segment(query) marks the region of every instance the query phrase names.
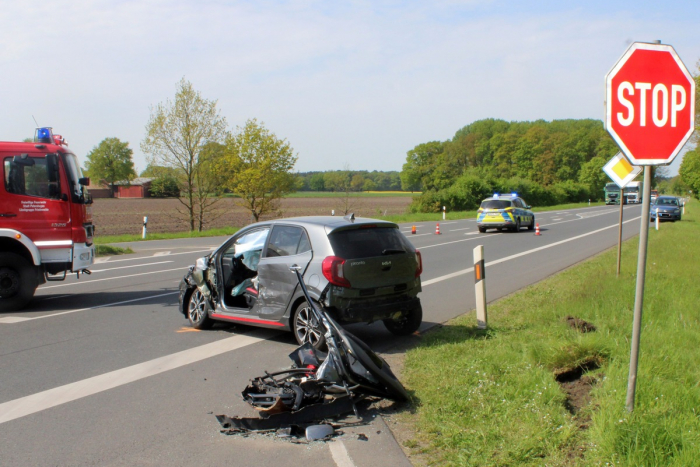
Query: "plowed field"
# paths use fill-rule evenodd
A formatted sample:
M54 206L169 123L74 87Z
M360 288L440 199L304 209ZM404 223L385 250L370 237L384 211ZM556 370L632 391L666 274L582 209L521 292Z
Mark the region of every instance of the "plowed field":
M148 216L148 231L156 233L190 231L184 206L176 199L157 199L153 198L137 199L120 198L122 199L94 199L93 216L97 236L129 234L140 234L142 230L143 218ZM321 198L286 198L281 201L279 211L272 215L264 216L264 219L313 215L330 215L333 209L336 215L344 215L346 198L324 197ZM384 196L382 197L353 197L348 199L349 211L354 213L356 217L380 217L384 215L403 214L412 200L409 196ZM252 217L249 212L236 205L236 200L232 198L222 198L214 206L210 215L205 216L206 221L205 229L229 226L242 227L252 222Z

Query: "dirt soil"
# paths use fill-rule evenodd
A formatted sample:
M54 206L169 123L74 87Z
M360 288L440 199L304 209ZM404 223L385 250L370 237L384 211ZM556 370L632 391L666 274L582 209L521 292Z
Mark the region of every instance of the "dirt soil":
M97 235L141 234L144 217L148 217L148 231L154 233L190 231L185 209L178 199L158 199L154 198L134 199L120 198L122 199L95 199L92 206L93 218ZM313 215L330 215L333 209L336 215L343 215L345 208L345 198L286 198L282 200L278 211L263 219ZM349 212L353 212L356 217L371 217L380 218L384 215L404 214L411 201L411 197L385 196L387 197L352 197L348 199ZM236 204L237 199L223 198L216 203L204 229L227 227L242 227L252 222L252 217L249 212Z

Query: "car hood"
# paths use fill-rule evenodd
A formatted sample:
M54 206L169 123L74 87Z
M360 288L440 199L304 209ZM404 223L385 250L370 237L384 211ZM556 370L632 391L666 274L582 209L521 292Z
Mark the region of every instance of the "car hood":
M677 210L680 208L677 206L652 206L651 209L654 213L658 209L659 212L672 212Z

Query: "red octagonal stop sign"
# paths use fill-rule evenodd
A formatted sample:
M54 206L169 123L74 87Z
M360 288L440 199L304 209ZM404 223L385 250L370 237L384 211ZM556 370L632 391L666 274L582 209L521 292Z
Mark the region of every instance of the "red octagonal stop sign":
M670 163L690 137L694 129L695 109L695 82L671 45L633 43L606 77L606 128L634 165L660 165Z

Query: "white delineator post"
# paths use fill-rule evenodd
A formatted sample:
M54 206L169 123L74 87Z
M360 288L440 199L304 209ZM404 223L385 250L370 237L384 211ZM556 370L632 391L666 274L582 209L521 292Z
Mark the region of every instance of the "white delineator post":
M147 227L148 217L146 216L145 215L143 223L142 238L145 239L147 234Z
M655 226L655 227L658 232L659 228L659 210L660 209L656 208Z
M474 262L475 284L476 311L477 323L478 329L487 329L487 312L486 301L485 278L485 272L484 249L482 244L473 249Z
M442 212L443 216L442 217L444 221L446 218L446 206L443 206L443 214Z

